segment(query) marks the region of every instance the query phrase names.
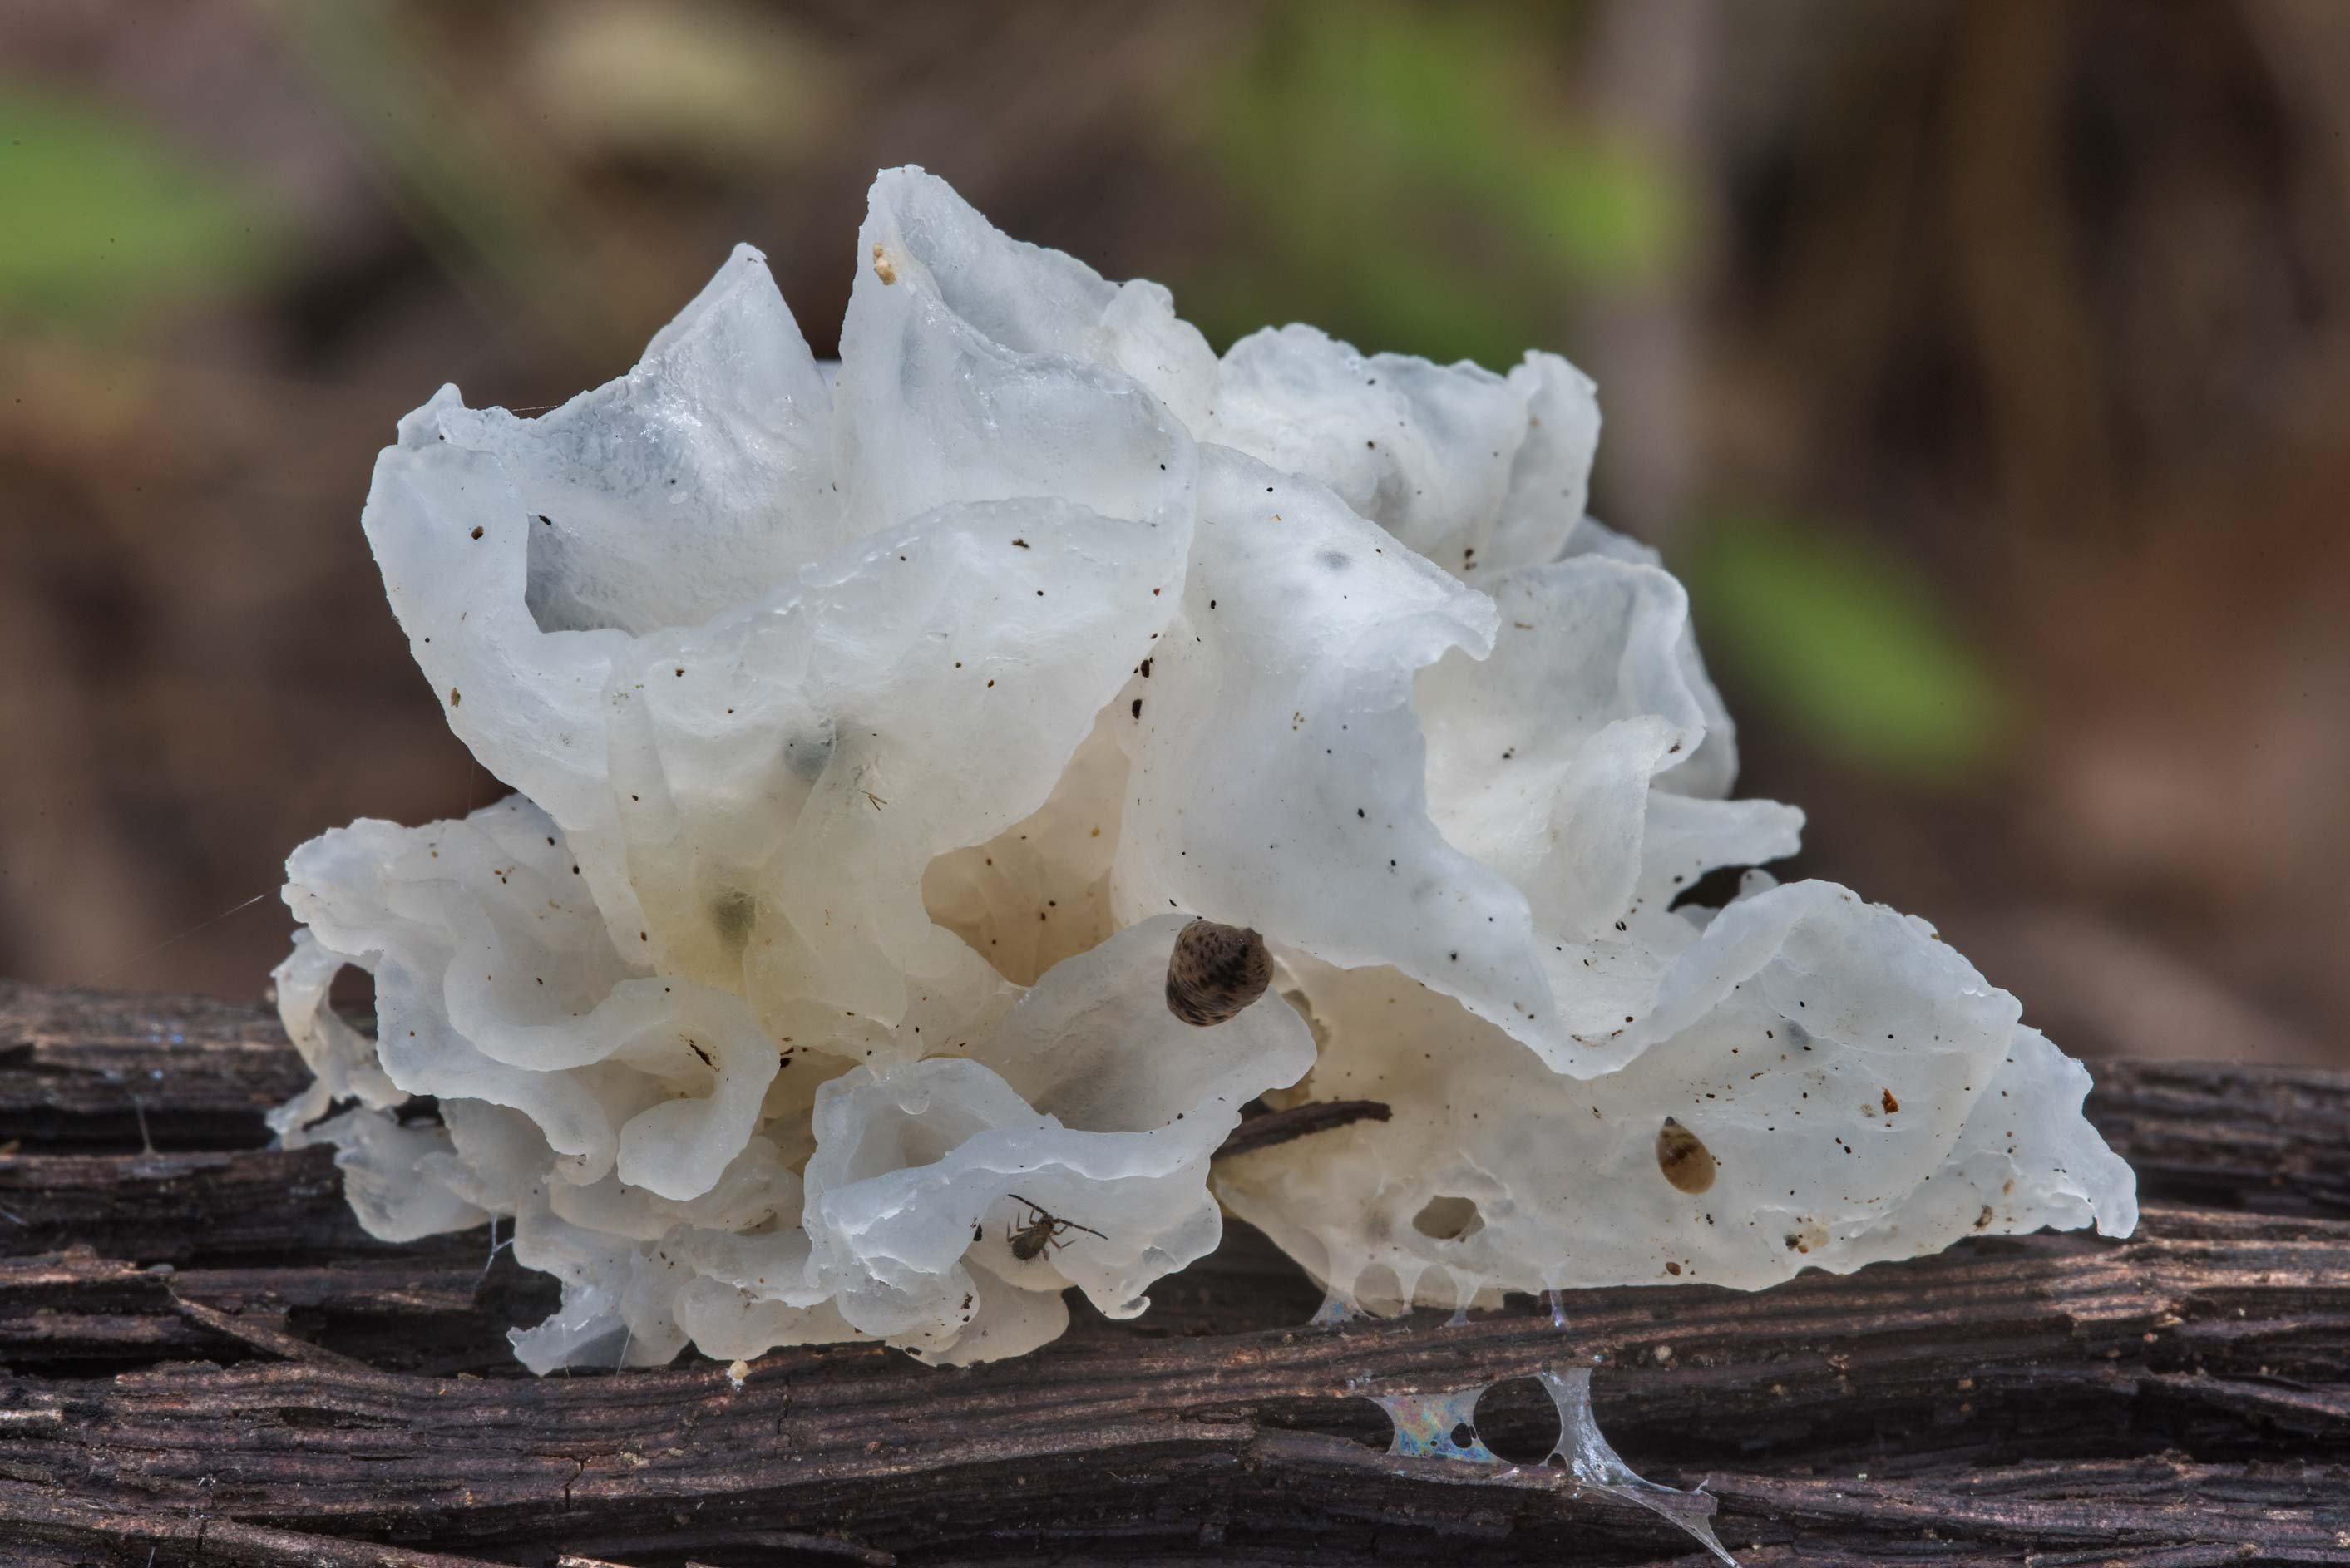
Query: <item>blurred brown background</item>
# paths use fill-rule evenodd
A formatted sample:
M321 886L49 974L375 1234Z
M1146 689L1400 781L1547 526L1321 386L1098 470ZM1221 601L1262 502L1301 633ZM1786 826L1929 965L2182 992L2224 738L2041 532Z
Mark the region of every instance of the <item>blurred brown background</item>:
M2350 1058L2350 551L2335 516L2350 468L2350 5L1594 0L1576 5L896 4L251 4L16 0L0 22L0 974L256 995L290 929L273 894L288 847L360 814L419 822L494 799L407 660L356 523L374 450L444 379L478 403L546 406L619 372L741 238L763 246L819 355L837 333L864 186L878 165L913 161L944 174L1007 231L1169 286L1219 346L1258 324L1305 318L1363 345L1507 365L1525 345L1558 348L1599 378L1607 418L1594 510L1662 546L1693 586L1711 663L1744 727L1748 787L1810 808L1809 848L1798 865L1927 916L2073 1049L2284 1061Z

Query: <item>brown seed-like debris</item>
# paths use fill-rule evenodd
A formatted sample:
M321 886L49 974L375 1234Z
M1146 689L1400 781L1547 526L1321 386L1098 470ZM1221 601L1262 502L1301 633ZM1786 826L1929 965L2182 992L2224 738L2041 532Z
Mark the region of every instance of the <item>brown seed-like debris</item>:
M1672 1186L1684 1193L1700 1194L1711 1189L1716 1177L1717 1161L1699 1137L1669 1116L1664 1121L1656 1139L1656 1156L1661 1172Z
M1269 987L1273 972L1272 958L1257 931L1201 919L1185 926L1176 939L1167 971L1166 998L1171 1013L1192 1025L1210 1026L1225 1022L1259 999Z

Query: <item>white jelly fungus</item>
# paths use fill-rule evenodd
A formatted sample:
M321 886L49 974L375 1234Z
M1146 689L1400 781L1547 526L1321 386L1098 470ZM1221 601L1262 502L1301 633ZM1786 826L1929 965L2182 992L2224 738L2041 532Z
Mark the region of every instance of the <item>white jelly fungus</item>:
M515 1339L533 1368L874 1337L941 1363L1018 1355L1060 1334L1071 1284L1112 1316L1142 1312L1151 1282L1216 1245L1221 1205L1264 1229L1343 1299L1382 1311L1561 1286L1675 1280L1746 1286L1935 1250L1971 1231L2134 1224L2133 1179L2078 1114L2087 1077L1926 926L1819 882L1780 887L1760 873L1720 912L1673 903L1702 874L1789 855L1800 814L1728 796L1737 764L1730 723L1697 656L1681 587L1648 553L1583 515L1599 413L1589 381L1542 353L1506 374L1356 351L1302 326L1253 335L1219 359L1155 284L1111 285L1072 258L1005 239L935 178L908 168L874 185L837 373L816 365L756 251L741 248L628 375L536 420L434 395L380 456L362 520L395 611L454 732L516 795L455 823L354 823L296 851L285 896L304 929L277 979L282 1013L317 1080L276 1120L286 1143L333 1143L361 1222L395 1240L510 1219L516 1259L561 1281L561 1310ZM1170 1012L1168 960L1191 918L1263 933L1274 992L1205 1027ZM1210 1164L1247 1104L1376 1099L1391 1114ZM372 1039L328 1009L329 981L347 964L375 976ZM1012 1246L1040 1218L1066 1220L1048 1245Z

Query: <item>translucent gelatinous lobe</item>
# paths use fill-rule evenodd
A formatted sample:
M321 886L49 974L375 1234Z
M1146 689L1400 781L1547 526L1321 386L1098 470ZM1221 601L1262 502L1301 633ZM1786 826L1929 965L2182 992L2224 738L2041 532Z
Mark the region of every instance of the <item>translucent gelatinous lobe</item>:
M1577 1487L1586 1486L1629 1501L1669 1520L1705 1545L1717 1558L1735 1567L1735 1560L1719 1541L1711 1523L1717 1501L1701 1490L1686 1491L1646 1480L1630 1470L1599 1431L1590 1403L1591 1367L1542 1368L1535 1374L1555 1405L1561 1432L1544 1463L1563 1469ZM1490 1384L1441 1393L1370 1396L1388 1416L1394 1428L1389 1454L1498 1465L1503 1463L1475 1432L1475 1410Z

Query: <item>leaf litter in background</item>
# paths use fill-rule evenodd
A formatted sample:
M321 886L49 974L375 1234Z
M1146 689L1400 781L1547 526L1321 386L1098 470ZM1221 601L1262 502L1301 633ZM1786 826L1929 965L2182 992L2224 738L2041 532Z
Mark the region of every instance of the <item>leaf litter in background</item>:
M255 283L270 255L275 227L251 196L205 174L153 131L95 99L47 91L21 83L0 82L0 327L46 322L85 332L125 330L157 310Z
M1506 368L1555 328L1565 296L1626 286L1677 265L1684 251L1689 203L1673 170L1630 138L1575 116L1557 84L1571 63L1575 42L1548 8L1378 4L1324 10L1270 8L1241 62L1222 62L1195 85L1191 117L1203 153L1255 233L1176 282L1188 310L1220 342L1261 322L1311 317L1367 350L1391 349Z
M1918 784L1966 784L1996 759L2011 726L2012 702L1985 659L1949 625L1934 589L1910 567L1856 536L1752 517L1727 517L1704 528L1685 572L1709 661L1726 681L1833 758Z
M673 174L682 167L723 178L792 167L800 161L847 109L837 68L784 17L717 0L700 0L650 8L614 0L597 0L553 11L529 38L516 75L523 89L552 129L583 154L642 159L648 167Z

